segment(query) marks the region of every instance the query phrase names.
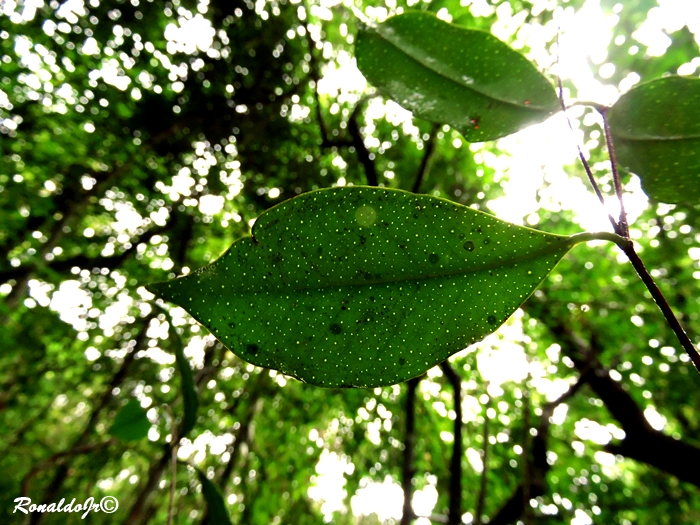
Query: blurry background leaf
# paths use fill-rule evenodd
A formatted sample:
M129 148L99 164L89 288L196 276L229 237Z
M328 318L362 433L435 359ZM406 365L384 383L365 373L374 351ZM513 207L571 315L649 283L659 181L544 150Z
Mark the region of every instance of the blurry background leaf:
M151 424L147 416L147 411L141 407L140 402L135 399L131 399L127 404L120 409L116 416L113 424L110 430L111 435L123 441L137 441L145 438L148 434Z
M468 141L476 142L495 139L515 132L532 124L543 121L559 109L556 93L548 80L524 57L489 33L450 24L427 12L409 12L391 18L380 24L364 27L358 32L356 54L358 66L367 79L394 100L418 116L440 124L448 124L461 132Z
M421 373L497 329L520 306L572 245L572 239L520 227L443 199L394 190L356 187L313 191L269 209L256 220L252 235L235 242L225 255L211 265L177 280L149 285L149 290L185 308L235 353L252 363L281 371L309 383L329 387L374 387L402 382Z
M620 164L640 177L644 191L654 199L669 203L684 202L694 204L700 202L700 79L675 76L669 76L637 86L622 96L609 111L609 119L617 158Z
M202 494L205 500L207 506L206 513L205 525L231 525L231 519L222 495L218 488L207 478L206 474L199 469L196 469L199 480L202 486Z
M178 369L181 379L181 384L184 412L181 434L179 437L185 437L194 427L196 423L198 406L199 405L197 393L189 360L184 353L184 347L175 327L171 323L170 330L170 336L174 342L174 350Z

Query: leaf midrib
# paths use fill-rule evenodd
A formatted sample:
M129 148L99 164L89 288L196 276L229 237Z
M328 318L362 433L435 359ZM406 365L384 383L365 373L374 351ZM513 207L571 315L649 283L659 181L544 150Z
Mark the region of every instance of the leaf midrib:
M548 109L534 104L527 105L521 104L486 93L476 88L475 86L461 83L439 71L438 71L414 56L405 51L398 46L390 39L385 37L380 29L376 27L368 27L367 32L374 32L381 38L402 54L434 73L450 82L468 90L472 91L501 103L517 108L547 113L552 111Z
M340 283L334 283L326 285L321 285L290 287L276 287L268 289L259 289L255 292L241 291L226 289L227 293L235 292L241 295L254 296L266 293L317 291L350 287L358 287L416 282L434 279L439 279L472 274L499 269L520 264L535 259L561 253L562 258L578 241L571 237L557 237L557 239L568 241L562 244L551 243L552 245L520 257L511 257L504 261L493 261L489 264L484 264L471 271L457 270L426 274L425 276L387 279L371 279L360 282ZM242 241L251 237L245 237Z

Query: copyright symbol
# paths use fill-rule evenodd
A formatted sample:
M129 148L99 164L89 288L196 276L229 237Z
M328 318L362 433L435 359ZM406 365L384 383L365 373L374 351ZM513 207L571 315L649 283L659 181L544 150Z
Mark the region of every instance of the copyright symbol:
M119 505L118 501L115 497L111 496L105 496L100 502L100 507L103 512L108 513L114 513L118 509Z

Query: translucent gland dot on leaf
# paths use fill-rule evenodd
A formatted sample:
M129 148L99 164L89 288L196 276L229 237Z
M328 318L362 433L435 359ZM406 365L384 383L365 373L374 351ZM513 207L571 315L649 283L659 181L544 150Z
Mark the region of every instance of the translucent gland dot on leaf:
M376 210L372 207L367 205L363 205L358 208L355 213L355 219L358 224L363 227L368 227L374 224L377 218L377 214Z

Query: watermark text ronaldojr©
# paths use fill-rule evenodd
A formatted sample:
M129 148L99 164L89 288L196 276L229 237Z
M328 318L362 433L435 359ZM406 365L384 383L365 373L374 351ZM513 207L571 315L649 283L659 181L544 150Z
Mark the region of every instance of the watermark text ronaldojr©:
M12 514L19 512L26 514L37 513L82 513L81 519L84 519L91 512L102 512L110 514L115 512L119 506L118 500L112 496L105 496L97 503L93 497L88 497L83 503L76 503L76 497L66 504L64 497L57 503L51 503L33 504L31 498L25 497L14 498L15 506Z

